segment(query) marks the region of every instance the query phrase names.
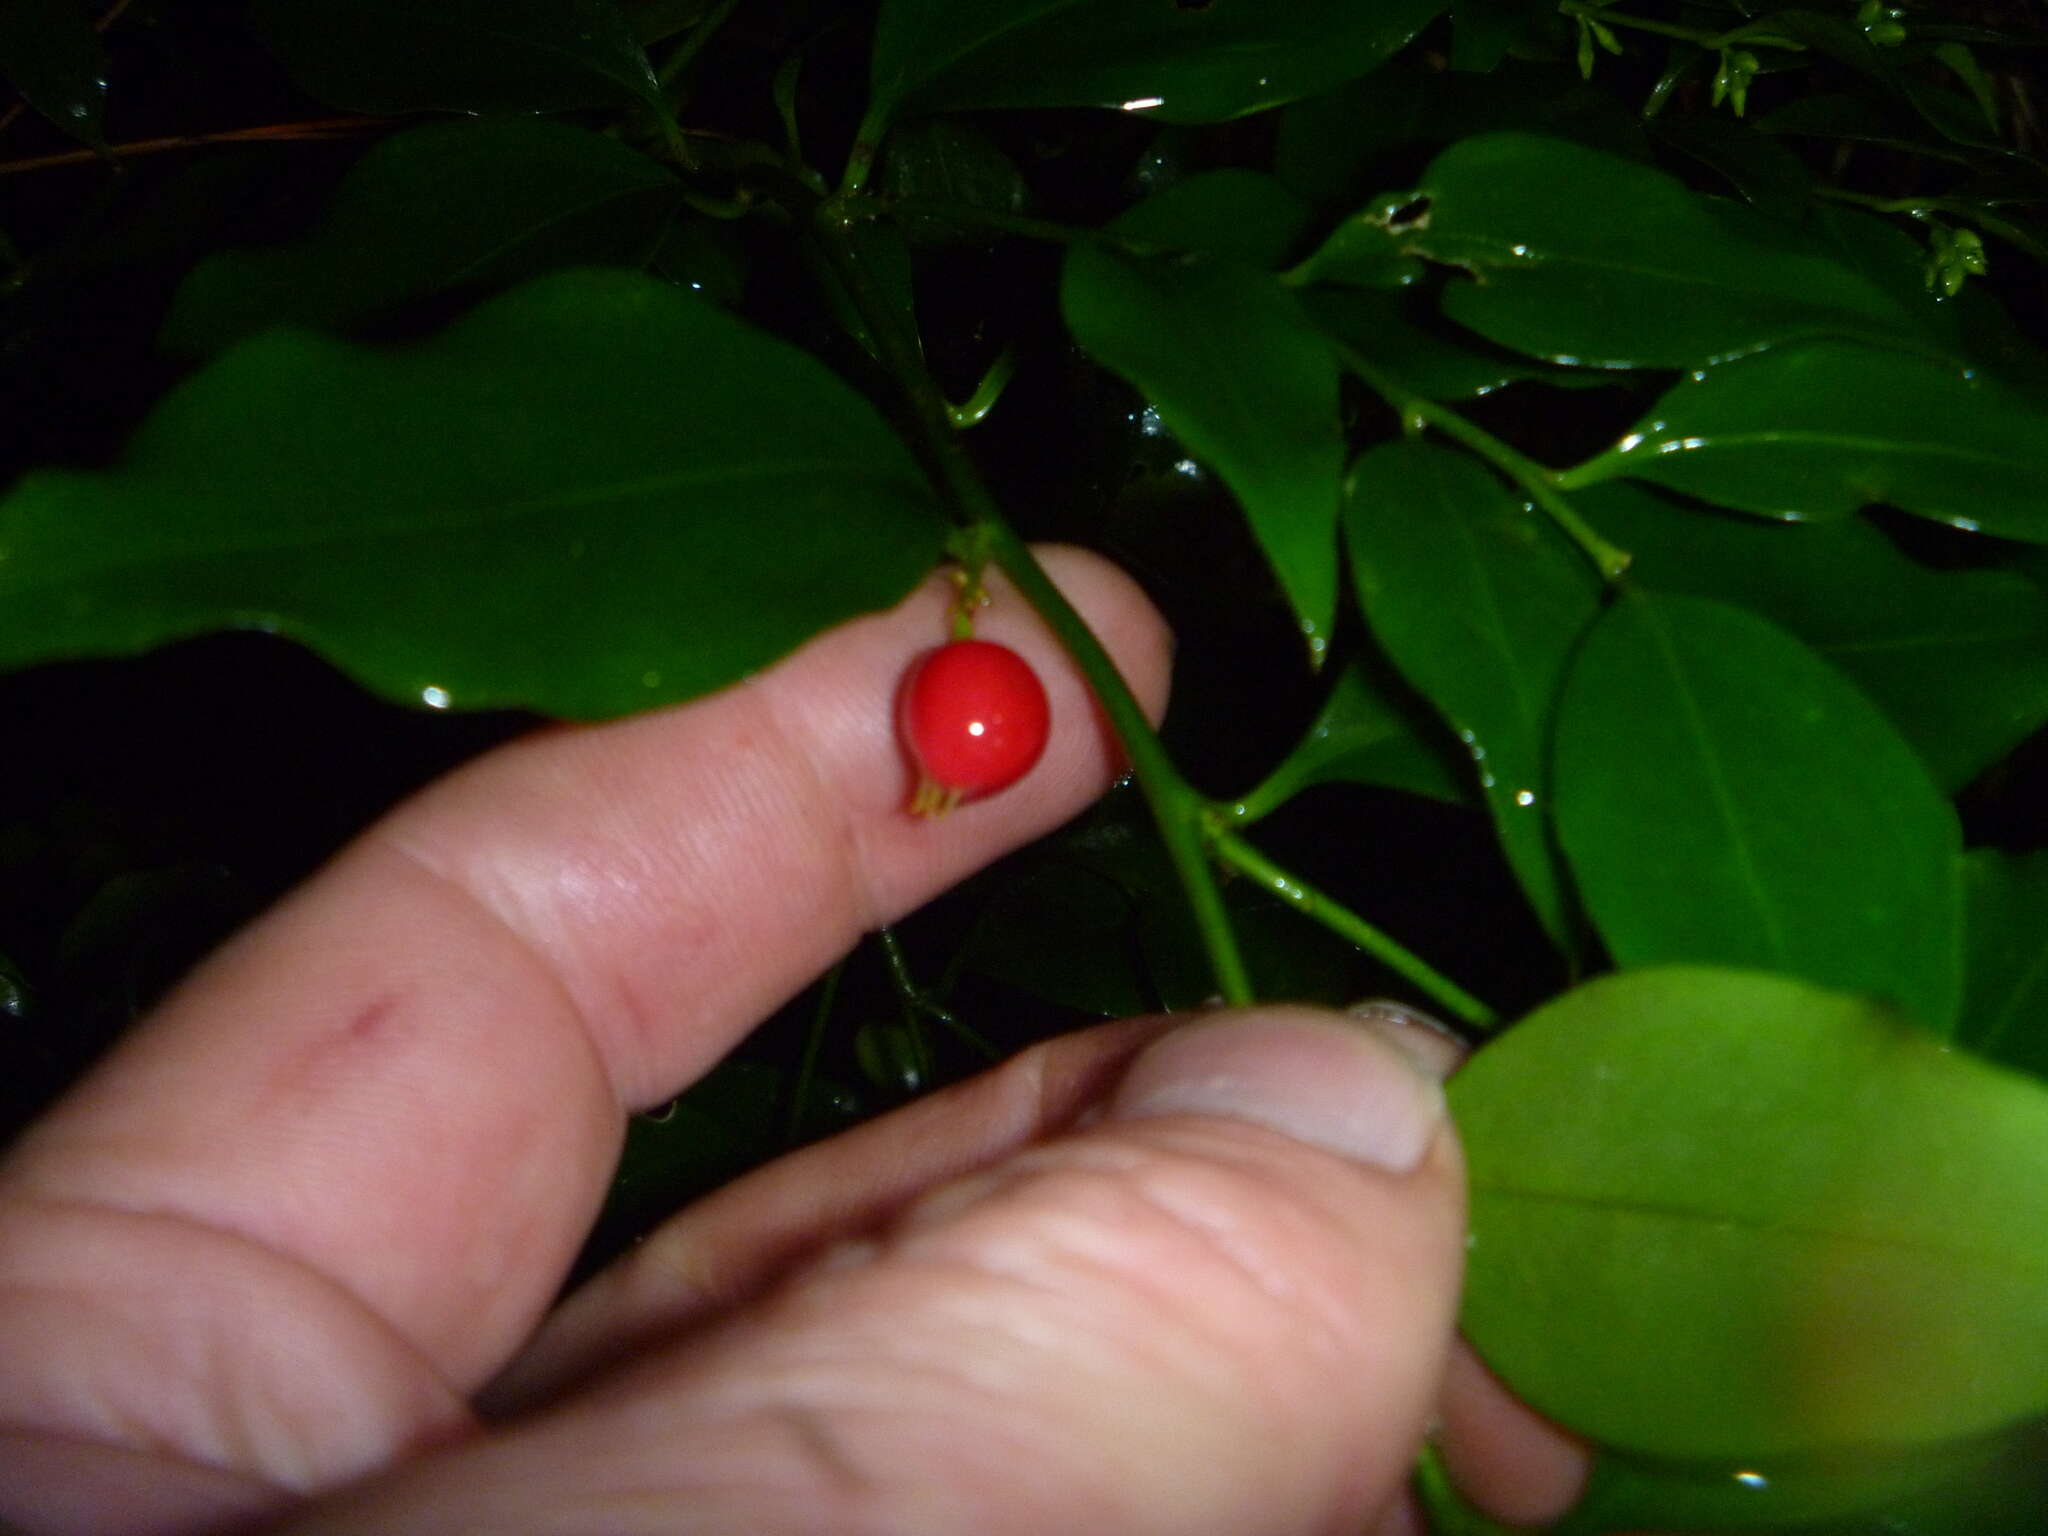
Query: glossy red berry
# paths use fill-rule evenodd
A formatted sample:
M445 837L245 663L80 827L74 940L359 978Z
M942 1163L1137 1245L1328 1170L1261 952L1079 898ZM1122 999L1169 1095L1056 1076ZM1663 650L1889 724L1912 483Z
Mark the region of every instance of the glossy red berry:
M898 731L921 779L909 807L915 814L940 815L962 801L994 793L1021 779L1040 758L1049 735L1050 711L1045 690L1028 662L1009 648L987 641L963 639L922 655L904 677L897 708Z

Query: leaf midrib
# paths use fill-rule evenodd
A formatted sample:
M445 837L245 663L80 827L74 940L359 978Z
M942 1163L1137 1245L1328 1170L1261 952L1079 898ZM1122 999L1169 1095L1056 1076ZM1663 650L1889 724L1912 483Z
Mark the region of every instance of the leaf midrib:
M1740 817L1728 785L1727 776L1690 679L1673 640L1653 609L1640 613L1658 651L1666 661L1676 697L1697 743L1698 759L1723 824L1742 880L1748 885L1773 953L1781 962L1789 960L1788 942L1781 915L1773 904L1755 866L1746 833L1748 824Z
M1686 458L1723 449L1785 445L1861 451L1888 457L1932 457L1993 467L2010 473L2044 475L2044 459L2020 459L1993 451L1939 441L1865 436L1840 430L1796 427L1725 431L1705 430L1680 434L1666 427L1664 437L1645 436L1642 442L1628 449L1612 451L1620 462ZM1672 449L1661 445L1696 437L1708 439L1697 447Z
M163 546L137 551L135 559L98 561L89 570L106 571L160 563L167 558L234 558L314 549L378 540L400 543L551 517L566 509L617 500L640 499L688 486L803 479L839 484L851 479L882 486L900 478L879 469L872 459L856 458L841 460L785 461L774 466L749 465L717 470L683 470L640 479L615 481L572 491L466 508L467 515L445 516L428 524L402 510L387 518L373 518L317 529L295 528L296 538L224 540L178 549ZM0 539L0 570L11 557L7 543ZM78 567L64 573L64 580L75 579ZM28 585L15 585L13 591L31 590ZM133 544L123 546L123 553L137 550Z
M1693 1223L1785 1238L1860 1244L1869 1247L1952 1261L1961 1255L1991 1269L2039 1279L2048 1287L2048 1257L2028 1262L1997 1248L1944 1243L1897 1233L1829 1228L1812 1222L1768 1220L1741 1213L1703 1210L1675 1203L1570 1193L1488 1181L1475 1175L1471 1182L1472 1192L1507 1199L1678 1223Z

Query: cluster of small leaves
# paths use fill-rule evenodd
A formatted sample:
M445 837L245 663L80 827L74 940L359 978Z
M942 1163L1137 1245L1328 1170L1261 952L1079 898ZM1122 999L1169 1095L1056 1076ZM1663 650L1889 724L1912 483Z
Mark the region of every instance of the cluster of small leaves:
M931 992L888 950L896 1010L858 1032L846 1065L887 1098L931 1081L934 1036L981 1047L955 996L1004 988L1089 1014L1193 1004L1223 925L1263 994L1337 998L1369 979L1491 1024L1480 978L1525 971L1509 1001L1541 1001L1453 1085L1475 1189L1467 1332L1518 1392L1608 1448L1577 1528L2038 1529L2038 1424L2048 1412L2048 854L1966 844L1956 797L2012 781L2048 705L2048 359L2034 343L2048 192L2027 68L2046 39L2024 0L1963 10L1747 0L883 0L879 6L691 0L260 0L256 34L299 91L370 138L307 223L263 247L214 239L153 318L162 355L188 366L110 468L37 467L0 502L0 666L129 653L223 626L291 635L392 700L599 718L720 688L844 617L891 603L940 558L947 519L981 516L889 422L931 418L938 373L986 424L969 441L1020 522L1107 545L1149 576L1188 640L1263 634L1258 691L1311 704L1244 743L1241 791L1195 806L1213 858L1246 872L1205 920L1129 794L970 889ZM120 124L121 82L76 0L38 0L0 26L0 68L55 126L98 148ZM765 1117L800 1129L838 982L821 994L794 1087L730 1071L637 1141L677 1165L766 1153ZM1486 867L1404 907L1375 901L1405 826L1462 827ZM1052 515L1014 504L1062 409L1092 417L1112 451L1057 476L1074 500ZM1196 665L1172 740L1228 731ZM24 246L16 284L35 294L45 256ZM1196 798L1180 778L1148 786L1156 807Z

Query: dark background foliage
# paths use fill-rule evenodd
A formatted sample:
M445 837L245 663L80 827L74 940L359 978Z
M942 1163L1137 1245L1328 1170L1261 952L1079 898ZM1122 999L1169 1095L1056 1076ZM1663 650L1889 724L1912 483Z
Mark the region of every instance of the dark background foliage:
M1888 997L1988 1057L2048 1073L2037 995L2048 844L2048 481L2038 433L1957 507L1944 500L1968 455L1872 469L1840 437L1964 439L2048 423L2039 0L1802 9L1750 0L1267 6L1181 3L1271 50L1270 80L1169 55L1158 109L1101 111L1140 70L1088 47L1167 24L1125 0L1097 0L1071 41L1046 4L999 47L978 31L990 7L907 0L442 0L405 7L227 0L37 1L6 12L0 63L26 100L0 118L0 457L0 542L101 519L174 576L179 553L119 519L192 486L116 464L137 443L193 452L225 521L268 515L267 465L313 462L298 385L363 368L401 402L456 336L615 324L640 288L519 286L567 268L636 268L822 360L829 375L756 349L756 332L678 309L668 322L742 360L729 399L643 358L614 395L570 364L533 370L539 421L597 423L601 458L674 401L725 421L745 468L830 439L875 482L808 525L859 548L844 589L799 578L728 646L694 635L649 704L733 678L840 615L882 602L940 553L911 460L851 404L857 391L905 423L888 306L908 312L929 378L956 403L1005 378L996 408L960 441L1018 533L1100 548L1145 583L1181 641L1166 746L1192 789L1258 822L1257 849L1509 1019L1550 1004L1468 1087L1460 1123L1485 1159L1524 1155L1508 1105L1569 1093L1590 1042L1651 1082L1717 1063L1713 1020L1678 1042L1613 1024L1613 1000L1669 960L1748 965ZM410 789L543 717L611 714L642 701L583 628L557 669L479 681L452 713L398 703L463 647L428 634L395 660L280 603L276 634L207 632L242 612L162 617L88 561L63 577L98 605L75 644L46 638L63 605L0 581L0 920L0 1137L45 1105L186 966ZM673 1107L636 1121L593 1263L690 1195L745 1167L1091 1017L1197 1004L1218 990L1213 948L1135 790L1130 789L857 951ZM2038 1529L2037 1441L1999 1437L1939 1394L1906 1463L1768 1442L1782 1501L1761 1512L1695 1437L1621 1442L1586 1518L1933 1532ZM1842 851L1781 949L1757 956L1758 914L1796 883L1781 870L1730 896L1708 883L1741 822L1656 806L1703 772L1695 740L1667 731L1646 634L1724 694L1706 733L1778 837ZM1235 878L1223 904L1260 996L1440 1000L1404 969ZM1854 1108L1822 1091L1875 1023L1856 1007L1714 973L1656 1003L1670 1017L1723 992L1815 1038L1772 1059L1795 1117L1849 1138ZM1900 902L1944 900L1956 853L1945 796L1961 815L1967 964L1837 918L1916 859L1940 867ZM1835 404L1850 416L1813 460L1632 451L1689 409L1729 438ZM1331 407L1218 422L1206 408L1241 367L1300 384L1297 302ZM1990 1168L2039 1169L2032 1092L1986 1076L1949 1084L2008 1139L1976 1149ZM390 449L402 414L361 420L363 470L333 495L461 486L461 474ZM1622 1366L1580 1390L1540 1358L1515 1383L1586 1426L1630 1425ZM1357 453L1343 530L1285 528L1300 468ZM840 249L806 231L829 177L873 154L870 213ZM1568 1276L1575 1313L1502 1306L1480 1258L1475 1316L1567 1335L1609 1300ZM1703 1136L1735 1112L1710 1070L1698 1091L1651 1087L1641 1102ZM1635 239L1685 252L1694 269L1583 279ZM1488 577L1531 582L1493 638L1459 629ZM547 596L492 612L487 581L464 639L525 638ZM517 38L568 16L582 31L568 62L535 71ZM461 557L508 582L550 555L507 536ZM1596 533L1531 517L1493 471L1531 492L1568 492ZM1554 750L1581 786L1518 821L1512 791L1548 775ZM382 622L381 551L366 539L355 618ZM1603 534L1637 555L1627 584L1581 560ZM1183 316L1245 316L1206 362ZM1692 907L1728 925L1705 953L1673 945ZM201 431L150 414L178 399L216 392ZM1533 652L1537 705L1496 686ZM1479 555L1461 567L1443 530L1469 524ZM565 575L556 621L590 618Z

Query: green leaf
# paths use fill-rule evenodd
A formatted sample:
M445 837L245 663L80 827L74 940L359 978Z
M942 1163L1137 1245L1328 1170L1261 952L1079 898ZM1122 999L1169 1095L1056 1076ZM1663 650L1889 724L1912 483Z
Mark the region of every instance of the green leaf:
M1659 142L1717 172L1756 210L1784 222L1797 222L1806 212L1812 200L1812 176L1798 156L1748 125L1721 116L1661 114L1648 120L1649 131Z
M2048 851L2017 855L1982 849L1966 856L1962 865L1967 937L1967 991L1957 1042L1986 1057L2048 1079Z
M1478 1053L1449 1086L1473 1188L1463 1329L1485 1360L1536 1408L1604 1444L1659 1458L1739 1466L1751 1458L1796 1458L1939 1445L1995 1431L2048 1409L2048 1239L2048 1090L1955 1052L1870 1002L1776 976L1679 967L1604 978L1567 993Z
M845 232L846 256L864 269L874 293L888 305L892 321L922 354L922 337L917 325L914 263L906 228L895 221L874 220L856 223ZM815 242L807 240L803 246L806 263L840 328L874 359L881 362L885 354L868 316L854 298L842 276Z
M1407 251L1405 231L1400 222L1406 200L1398 195L1370 205L1340 222L1320 246L1287 277L1291 283L1389 289L1412 285L1423 277L1423 263Z
M1912 318L1920 335L1933 342L1942 354L1962 358L1969 356L1963 316L1964 305L1930 290L1926 280L1927 245L1891 221L1859 209L1820 204L1809 209L1805 226L1826 253L1890 295L1894 303ZM2002 322L2009 327L2011 321L2000 312Z
M1737 1464L1671 1463L1607 1452L1598 1455L1585 1493L1568 1518L1551 1528L1561 1536L1594 1536L1624 1530L1782 1531L1794 1526L1805 1536L1864 1536L1877 1530L1933 1536L1936 1530L1959 1536L1992 1536L1999 1527L1985 1525L1986 1506L1972 1496L1994 1487L2008 1499L2040 1480L2014 1477L2020 1457L2039 1458L2038 1434L2024 1430L1936 1446L1841 1453L1784 1460L1745 1458ZM1932 1493L1944 1514L1975 1505L1961 1523L1928 1529L1917 1523L1872 1525L1872 1520L1892 1521ZM2035 1521L2020 1529L2035 1530L2041 1510L2036 1504ZM1825 1531L1815 1531L1815 1522L1831 1522ZM1834 1521L1853 1521L1845 1532Z
M105 148L103 122L108 86L108 62L83 0L8 0L0 6L0 71L30 105L61 130L91 147Z
M1811 210L1808 227L1828 252L1886 290L1915 320L1919 332L1945 356L1953 357L1998 382L2032 395L2038 402L2048 401L2048 354L2029 341L2007 310L1975 284L1953 297L1936 292L1927 282L1929 247L1892 222L1855 208L1820 206ZM2048 198L2048 182L2043 182L2038 195Z
M1445 313L1501 344L1558 362L1609 367L1692 367L1814 335L1874 337L1896 345L1918 345L1917 327L1888 294L1828 257L1810 240L1748 210L1699 197L1660 171L1568 143L1526 134L1501 134L1465 141L1445 152L1425 172L1419 194L1429 202L1416 224L1410 248L1434 260L1465 268L1473 281L1455 283L1445 292Z
M731 221L685 216L673 220L648 262L648 270L671 284L705 294L724 305L737 306L744 296L748 272L748 253L744 237Z
M1711 598L1749 608L1787 629L1840 669L1879 705L1930 767L1943 790L1958 790L2048 722L2048 595L2017 571L1929 569L1904 555L1879 530L1856 518L1830 523L1768 523L1737 515L1678 507L1629 482L1617 482L1579 492L1574 502L1600 532L1633 556L1630 579L1649 590Z
M1294 100L1368 73L1389 58L1442 10L1448 0L1384 0L1365 7L1346 0L1297 0L1285 7L1230 0L1175 4L1168 0L884 0L876 30L871 93L883 113L968 108L1094 106L1142 112L1176 123L1223 121Z
M1292 190L1323 208L1351 207L1383 189L1379 167L1397 149L1431 132L1433 109L1442 88L1435 72L1399 60L1364 78L1289 106L1279 115L1273 162L1276 175Z
M1969 93L1979 112L1983 126L1996 142L2000 130L2001 114L1996 87L1986 74L1969 45L1958 42L1939 44L1931 50L1934 57L1950 70Z
M1486 75L1448 72L1398 60L1368 77L1289 107L1280 115L1275 172L1292 188L1326 209L1353 207L1387 188L1387 176L1403 176L1417 151L1482 134L1520 129L1550 135L1620 155L1647 157L1647 144L1637 115L1566 67L1510 61Z
M1238 500L1296 615L1313 662L1324 653L1336 612L1336 530L1343 452L1338 416L1338 369L1330 349L1277 278L1229 257L1138 258L1086 242L1069 250L1060 297L1068 325L1082 348L1144 393L1169 429L1224 480ZM1157 240L1163 217L1143 204L1114 228L1121 234ZM1190 182L1172 219L1186 220Z
M272 249L223 253L203 262L179 289L160 340L170 350L204 355L277 323L343 330L403 303L453 289L502 287L561 265L638 264L648 261L681 205L680 185L661 165L605 136L564 124L527 118L433 124L391 136L368 152L336 189L319 232L309 240Z
M1448 450L1407 440L1373 448L1353 466L1344 521L1360 602L1376 637L1412 686L1432 701L1469 749L1508 861L1545 929L1562 949L1572 950L1572 902L1552 837L1548 753L1553 712L1571 652L1597 612L1602 585L1593 569L1547 520L1524 506L1476 460Z
M1238 823L1256 821L1309 788L1328 783L1350 783L1390 787L1453 803L1469 799L1468 774L1454 748L1428 718L1427 709L1393 678L1377 678L1368 666L1358 662L1343 669L1306 734L1277 768L1235 806Z
M1523 40L1551 9L1543 0L1452 0L1449 8L1454 29L1451 68L1456 71L1489 74L1498 68L1514 46Z
M641 103L666 121L668 108L640 43L615 0L252 0L251 17L296 84L318 99L347 110L384 114L438 110L485 113L518 113Z
M1271 272L1285 266L1298 250L1314 219L1314 210L1273 177L1247 170L1228 168L1193 174L1129 209L1109 227L1119 236L1182 251L1230 258Z
M620 0L621 9L627 18L637 40L644 45L662 41L695 25L709 11L715 0Z
M1952 1028L1960 999L1959 834L1954 814L1906 743L1863 695L1798 641L1754 614L1702 599L1632 592L1593 628L1571 669L1558 720L1554 773L1558 832L1586 909L1621 966L1708 962L1777 970L1883 998L1938 1032Z
M933 118L906 124L890 136L881 167L882 190L892 199L929 199L1004 213L1023 213L1029 202L1029 189L1015 163L989 137L971 123L959 119ZM988 240L987 232L920 217L904 221L912 236Z
M814 361L693 296L630 272L590 271L547 277L493 301L417 348L377 352L294 331L268 333L234 349L164 399L111 472L31 474L0 505L0 665L132 652L205 629L244 625L282 632L312 645L385 696L442 707L523 706L566 717L604 717L696 695L740 679L834 622L895 602L937 559L941 530L930 490L907 453L869 406Z
M1888 89L1949 141L1998 153L2009 152L1994 126L1988 126L1974 101L1968 96L1937 86L1914 69L1903 67L1897 51L1875 47L1861 30L1845 19L1812 11L1792 9L1773 15L1770 25Z
M1448 402L1477 398L1516 382L1536 380L1567 389L1612 384L1613 375L1589 370L1576 372L1540 363L1486 343L1421 311L1410 295L1395 292L1332 288L1308 290L1298 295L1306 312L1326 335L1348 347L1406 387L1431 399Z
M1576 488L1626 474L1741 510L1777 517L1841 517L1878 502L1920 515L2029 542L2048 543L2048 412L2023 396L1924 357L1834 342L1816 342L1739 360L1694 375L1671 389L1615 448L1564 475L1562 484Z
M1953 157L1912 112L1879 96L1861 92L1820 92L1796 97L1753 122L1757 131L1765 134L1847 140L1876 144L1945 159Z

